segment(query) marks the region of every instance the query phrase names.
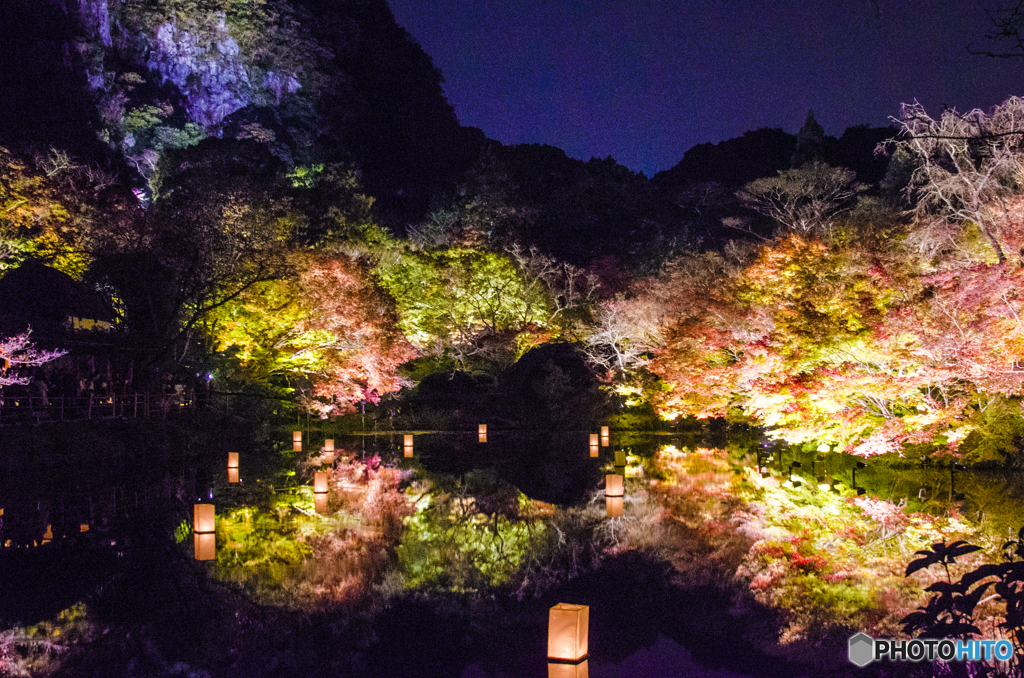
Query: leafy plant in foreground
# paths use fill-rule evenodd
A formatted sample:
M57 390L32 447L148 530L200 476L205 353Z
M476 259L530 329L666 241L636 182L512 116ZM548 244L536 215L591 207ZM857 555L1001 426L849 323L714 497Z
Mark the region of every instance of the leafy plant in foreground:
M906 576L936 564L942 565L946 572L947 581L937 581L925 590L937 593L924 606L902 619L905 632L935 638L962 638L982 635L976 610L980 604L994 598L1005 605L1003 619L996 626L1004 632L1015 645L1014 657L1006 664L1006 675L1019 676L1024 675L1024 663L1021 659L1024 648L1024 526L1015 538L1003 544L1004 560L1000 563L986 563L965 574L953 583L948 567L959 557L981 549L963 541L933 543L932 548L916 552L923 557L910 562L906 571ZM982 598L991 587L996 592L987 598Z

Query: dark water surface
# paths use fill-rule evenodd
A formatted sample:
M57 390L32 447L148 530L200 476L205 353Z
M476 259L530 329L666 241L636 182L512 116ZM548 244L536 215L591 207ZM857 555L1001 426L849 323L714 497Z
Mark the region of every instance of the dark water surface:
M844 659L844 638L797 658L774 650L775 613L750 602L739 605L727 586L677 587L665 563L627 552L537 598L518 599L505 594L475 602L456 595L409 595L378 609L314 612L311 616L260 607L214 579L210 563L195 562L173 535L197 501L244 503L245 496L302 482L268 461L250 462L243 449L243 485L230 487L222 477L226 450L216 449L180 466L167 462L104 469L87 465L45 474L18 468L0 477L0 631L49 619L79 601L86 601L91 613L116 629L138 629L141 640L122 639L115 653L108 638L94 645L119 657L139 652L139 661L127 668L113 659L109 675L174 675L175 660L211 676L359 675L364 676L712 676L875 675L855 669ZM662 448L726 447L736 467L763 465L770 472L805 482L827 481L852 487L855 458L798 453L772 445L746 431L731 438L720 430L697 436L615 434L596 459L589 456L589 432L491 432L482 444L475 433L415 433L413 458L404 458L401 433L336 439L337 449L436 475L458 476L486 468L533 499L565 506L589 501L619 449L643 460ZM1019 476L938 468L892 469L871 462L856 475L866 494L905 503L910 509L939 512L954 503L966 518L985 518L999 530L1013 526L1024 514L1024 483ZM590 656L585 667L549 667L546 658L547 609L558 601L590 605ZM94 658L70 660L63 675L95 675ZM322 442L307 433L307 448Z

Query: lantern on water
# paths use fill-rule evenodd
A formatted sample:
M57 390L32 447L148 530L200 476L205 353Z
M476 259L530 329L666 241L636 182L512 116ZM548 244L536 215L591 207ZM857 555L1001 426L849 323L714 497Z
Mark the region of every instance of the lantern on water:
M589 436L589 440L590 446L595 446L599 444L599 439L598 434L590 434Z
M239 483L239 468L228 468L228 483Z
M293 431L293 439L292 437L293 445L293 451L298 452L302 451L302 435L301 431Z
M548 659L555 660L577 662L585 658L588 653L589 606L561 603L549 609Z
M324 450L332 453L335 449L334 443L334 439L325 439L324 446Z
M482 424L478 426L478 439L480 443L487 443L487 424Z
M619 517L623 517L624 501L624 497L620 496L606 496L606 504L607 516L611 518Z
M608 437L609 435L609 427L607 426L602 426L601 429L600 433L602 437Z
M403 439L404 441L403 445L405 457L413 457L413 434L406 434Z
M606 447L610 445L609 428L608 426L601 426L601 445Z
M316 513L321 514L325 514L329 511L327 507L328 501L328 495L325 491L324 493L318 493L314 494L314 508Z
M623 476L616 474L606 474L606 496L614 496L621 497L624 495L623 484Z
M228 468L239 468L239 454L236 452L228 452L228 460L227 464Z
M328 491L328 475L326 472L318 471L314 473L314 493L318 494L327 493Z
M194 504L194 514L193 531L196 533L213 533L215 530L215 508L213 504Z
M590 457L598 457L599 455L599 447L596 445L591 445L590 448Z
M195 559L201 561L209 561L215 559L216 545L215 533L198 533L194 534L194 551Z
M548 678L589 678L588 660L585 660L579 663L574 663L548 662Z

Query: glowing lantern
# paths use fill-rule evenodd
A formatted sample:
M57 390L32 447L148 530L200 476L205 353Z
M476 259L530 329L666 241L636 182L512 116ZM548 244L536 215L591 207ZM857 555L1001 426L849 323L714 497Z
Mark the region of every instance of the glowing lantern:
M598 457L599 455L599 447L596 445L591 445L590 448L590 457Z
M622 517L624 506L624 498L621 496L606 496L606 508L608 517L612 518L617 517Z
M239 454L236 452L228 452L228 460L227 464L228 468L239 468Z
M293 451L298 452L302 451L302 435L301 431L293 431Z
M330 452L335 451L334 439L325 439L324 446L324 450Z
M216 547L215 533L198 533L194 534L194 551L195 559L201 561L210 561L215 559Z
M589 437L589 442L591 447L595 446L599 444L599 439L598 434L590 434Z
M616 474L606 474L606 496L622 497L624 493L623 486L623 476Z
M53 537L52 526L48 524L41 543L44 545L52 541Z
M606 447L610 445L609 428L608 426L601 426L601 445Z
M215 508L213 504L194 504L194 514L193 531L197 533L213 533L215 530Z
M328 496L326 492L322 493L316 493L314 496L314 508L316 513L321 514L326 514L328 511L327 507L328 501Z
M602 426L601 429L600 433L602 437L608 437L609 435L609 427L607 426Z
M228 483L239 483L239 468L228 468Z
M321 493L328 493L328 475L326 472L318 471L314 473L314 493L320 494Z
M413 434L405 434L404 437L404 457L413 457Z
M478 439L480 443L487 443L487 424L482 424L478 426Z
M81 533L88 532L89 530L89 524L85 523L81 523L83 524L80 524L80 531Z
M588 640L589 610L588 606L561 603L549 609L548 659L576 662L586 657L588 653Z
M585 660L579 663L570 663L548 662L548 678L589 678L588 661Z

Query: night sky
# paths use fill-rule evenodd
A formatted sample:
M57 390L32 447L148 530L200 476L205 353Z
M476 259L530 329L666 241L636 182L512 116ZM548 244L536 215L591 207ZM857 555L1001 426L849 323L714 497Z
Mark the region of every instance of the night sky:
M984 35L990 27L984 9L997 1L963 0L787 0L768 2L733 0L389 0L397 20L420 43L444 74L446 94L462 124L481 128L487 136L505 143L545 143L561 147L571 156L585 159L610 155L629 168L649 175L675 165L686 150L698 143L723 141L753 129L776 126L795 134L811 108L828 134L838 135L854 124L885 125L904 101L918 100L936 115L944 104L962 110L991 107L1013 94L1024 94L1024 60L1002 60L970 55L966 46L989 47Z

